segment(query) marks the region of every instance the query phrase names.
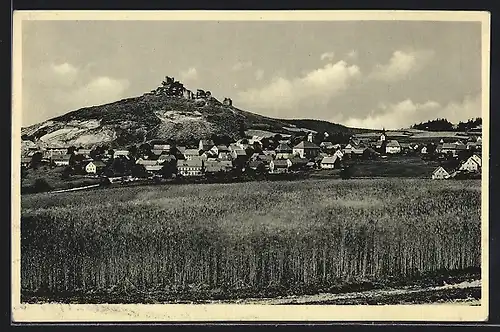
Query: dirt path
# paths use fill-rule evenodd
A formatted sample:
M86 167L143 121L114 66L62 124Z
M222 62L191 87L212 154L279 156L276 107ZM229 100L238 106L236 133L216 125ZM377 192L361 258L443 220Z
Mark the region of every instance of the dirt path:
M99 184L96 184L87 186L72 188L68 189L56 190L48 192L50 193L59 193L75 191L88 189L98 187L101 185Z
M339 305L356 304L398 304L411 303L415 304L422 303L449 303L451 302L459 304L480 305L481 287L481 280L475 280L435 287L409 287L346 293L340 294L324 293L312 295L294 296L289 296L277 298L249 299L223 302L227 303L252 304L280 304L284 305L289 304L335 304Z

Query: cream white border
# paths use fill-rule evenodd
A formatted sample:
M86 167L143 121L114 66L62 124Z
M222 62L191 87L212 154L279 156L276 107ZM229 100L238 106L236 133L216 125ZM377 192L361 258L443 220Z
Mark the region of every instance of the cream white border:
M488 201L489 147L489 106L490 36L490 12L415 11L211 11L15 11L13 18L13 94L12 133L12 246L11 250L12 264L12 322L78 322L147 321L152 322L167 321L353 321L485 321L488 315L488 256ZM441 21L476 21L482 23L482 106L483 130L482 225L482 305L474 307L454 305L340 306L323 305L315 306L224 305L220 304L204 305L66 305L59 304L20 305L20 176L19 172L20 152L20 145L22 78L22 23L26 20L210 20L226 21L235 20L258 21L347 21L370 20Z

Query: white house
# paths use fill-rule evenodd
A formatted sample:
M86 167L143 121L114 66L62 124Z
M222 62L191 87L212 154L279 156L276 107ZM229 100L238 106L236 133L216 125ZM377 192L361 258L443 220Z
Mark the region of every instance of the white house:
M336 164L338 159L337 156L338 155L335 155L331 157L324 157L322 160L320 165L322 169L331 169L335 168L335 164Z
M288 169L292 166L292 162L288 159L278 159L276 160L272 160L269 164L269 168L271 173L284 173L288 172Z
M113 158L115 159L119 157L124 157L128 159L129 157L129 151L127 150L116 150L115 152L114 150Z
M442 166L439 166L432 174L432 179L446 179L450 177L450 176L449 172L445 170Z
M308 141L303 141L293 147L292 151L293 155L298 155L302 158L314 158L318 156L320 152L320 147L313 143Z
M479 166L480 167L482 166L481 157L475 154L473 154L470 158L474 159Z
M93 162L89 162L85 167L85 171L88 173L95 174L97 169L96 170L96 166Z
M67 154L65 155L58 156L52 159L53 163L57 166L67 166L71 163L70 162L71 155Z
M423 154L427 154L427 147L425 146L421 149L421 153Z
M390 140L386 145L386 153L391 154L396 154L401 152L401 147L398 141L396 140Z
M470 157L460 166L459 170L462 171L467 171L472 172L479 171L481 167L480 165L475 158L471 157Z

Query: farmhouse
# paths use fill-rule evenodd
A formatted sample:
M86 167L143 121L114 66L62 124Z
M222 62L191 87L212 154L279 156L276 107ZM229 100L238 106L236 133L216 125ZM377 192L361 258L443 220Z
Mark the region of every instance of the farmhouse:
M275 150L276 152L276 159L285 159L290 157L293 153L293 149L286 143L280 143Z
M171 146L169 144L155 144L154 146L153 144L152 150L160 150L166 152L164 151L169 152L171 148Z
M318 146L311 142L307 141L302 141L302 142L293 147L292 153L295 155L299 155L302 158L306 158L310 159L314 158L319 154L320 150Z
M432 174L432 179L446 179L450 177L450 173L441 166L440 165Z
M320 167L323 169L334 169L339 164L339 160L337 156L338 155L335 155L331 157L325 157L321 160Z
M194 159L192 160L178 160L177 163L177 170L178 174L186 177L193 176L201 176L203 173L204 161L200 159Z
M81 148L83 149L79 149L75 151L75 155L81 155L88 158L88 156L89 158L92 150L90 149L85 149Z
M390 140L386 145L386 153L391 154L396 154L401 152L401 147L398 141L396 140Z
M269 168L271 173L287 173L290 166L291 167L292 166L292 162L288 159L279 159L277 160L272 160L269 164Z
M328 141L325 141L320 143L320 148L321 148L325 150L333 149L334 147L333 143Z
M308 163L308 160L303 158L300 158L296 156L289 159L291 163L290 167L288 168L291 170L302 170L306 168Z
M52 160L53 163L57 166L68 166L70 162L71 155L67 154L66 155L62 155L54 157Z
M478 163L477 158L474 158L474 156L471 156L459 167L459 171L462 171L475 172L479 171L481 167L480 162L480 158Z

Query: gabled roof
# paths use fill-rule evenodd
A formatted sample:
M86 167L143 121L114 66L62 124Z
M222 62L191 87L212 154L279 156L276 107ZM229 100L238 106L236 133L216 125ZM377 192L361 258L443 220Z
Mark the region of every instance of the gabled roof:
M105 167L106 165L105 163L99 160L96 160L92 162L96 167L96 168Z
M442 148L443 149L450 149L454 150L456 146L454 143L443 143Z
M292 152L292 148L286 143L280 143L275 150L276 152L281 153L290 153Z
M207 139L209 140L205 139L204 139L200 140L200 141L203 146L213 146L215 145L213 141L214 140Z
M146 166L147 165L156 165L159 163L155 160L147 160L141 158L137 160L136 163L137 164Z
M203 165L203 160L199 159L195 159L191 160L178 160L177 163L177 167L202 167Z
M326 147L324 148L333 147L333 143L329 141L325 141L320 143L320 147Z
M180 153L184 153L184 152L186 149L186 147L184 146L178 146L176 147L177 149Z
M173 155L163 154L158 157L158 160L168 161L169 160L176 160L176 159Z
M146 171L160 171L163 167L163 165L146 165L144 166Z
M152 149L157 150L170 150L171 146L168 144L155 144Z
M223 145L218 145L217 148L219 153L222 152L228 152L229 150L229 148L227 146Z
M321 162L323 164L333 164L335 163L337 159L337 155L333 155L335 156L328 157L324 157Z
M397 140L392 140L388 142L386 146L387 147L399 147L401 146Z
M52 160L63 161L69 161L71 157L71 155L70 154L66 154L64 155L59 155L55 156Z
M246 151L242 149L234 149L233 152L238 156L246 156Z
M311 142L307 141L303 141L292 148L297 149L319 149L319 147L315 144Z
M309 161L309 160L305 158L295 157L294 157L289 159L290 160L292 164L297 165L306 165Z
M185 149L184 154L185 155L199 155L199 150L197 149Z
M270 162L272 159L273 161L273 156L270 155L260 154L258 155L258 159L259 159L263 161Z
M433 172L433 174L437 173L438 171L443 170L448 174L449 174L449 171L444 168L443 166L440 166L436 168Z

